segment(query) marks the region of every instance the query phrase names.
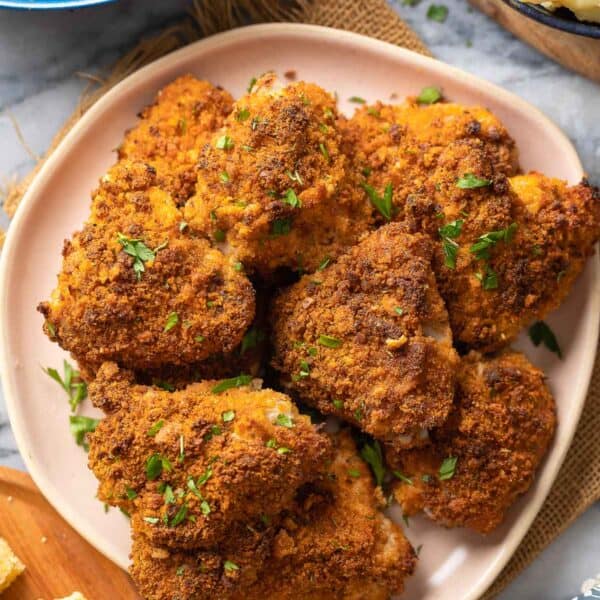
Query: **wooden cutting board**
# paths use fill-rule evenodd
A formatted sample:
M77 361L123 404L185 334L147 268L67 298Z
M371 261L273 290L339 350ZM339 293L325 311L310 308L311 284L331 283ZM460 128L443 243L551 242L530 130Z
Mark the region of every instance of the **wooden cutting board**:
M2 596L2 600L51 600L65 597L76 591L83 593L88 600L140 600L128 575L98 552L67 524L45 499L27 474L0 466L0 537L5 538L13 550L26 566L26 570Z
M600 39L593 39L568 33L551 28L526 17L508 6L501 0L468 0L471 4L478 8L515 35L559 63L595 81L600 82Z

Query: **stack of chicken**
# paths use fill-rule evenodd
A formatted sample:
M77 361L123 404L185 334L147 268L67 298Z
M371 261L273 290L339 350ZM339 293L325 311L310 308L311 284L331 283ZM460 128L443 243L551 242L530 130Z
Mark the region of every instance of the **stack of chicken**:
M362 106L350 120L338 114L335 99L316 85L297 81L284 86L266 73L236 103L226 91L186 75L164 89L121 144L118 161L100 181L85 227L65 243L63 268L51 300L40 305L46 333L74 356L90 386L90 399L107 415L90 437L89 465L99 480L99 498L130 513L133 541L131 574L146 599L385 599L400 592L417 559L400 528L383 514L385 488L391 487L406 516L421 511L445 526L465 526L486 534L499 525L513 501L528 489L556 429L554 401L539 370L508 346L522 328L557 307L568 293L600 235L600 195L584 181L573 187L537 173L520 174L515 144L493 113L424 97L396 105ZM295 404L336 419L337 427L314 423ZM356 446L355 438L372 440L362 449L376 476L374 481Z

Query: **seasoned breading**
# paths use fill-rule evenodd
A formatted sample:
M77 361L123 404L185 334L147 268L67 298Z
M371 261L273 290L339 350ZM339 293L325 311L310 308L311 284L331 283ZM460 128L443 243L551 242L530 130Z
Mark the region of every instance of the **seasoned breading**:
M496 174L513 175L518 171L517 149L514 142L501 122L489 110L479 107L466 107L451 103L440 103L429 105L420 105L410 97L405 103L398 105L387 105L377 101L376 105L360 107L351 119L339 121L344 141L344 148L352 157L357 169L368 184L381 193L388 184L392 185L395 220L403 220L405 208L412 194L420 193L432 196L436 186L444 183L443 179L433 175L434 171L439 170L439 163L447 146L455 144L466 144L479 149L489 156Z
M422 510L432 519L448 527L465 526L482 533L489 533L503 521L506 512L518 496L527 491L554 434L556 420L554 399L545 384L543 372L532 366L521 353L510 351L488 359L474 352L462 359L459 371L456 405L446 424L432 433L432 445L421 449L387 453L388 463L404 477L395 483L395 495L405 514L410 515Z
M211 247L207 241L193 237L186 228L181 228L182 217L171 196L158 187L155 169L145 163L122 161L108 171L94 195L91 215L83 230L65 243L63 267L50 301L39 306L46 319L45 332L72 354L84 370L93 371L104 361L113 360L124 366L137 369L157 368L165 364L184 365L200 361L212 355L233 350L241 341L254 316L254 290L243 272L238 271L233 261Z
M336 125L336 107L333 97L316 85L299 82L280 89L273 75L268 74L261 78L250 93L241 97L220 131L216 133L200 158L197 191L185 206L184 215L191 228L214 239L224 251L233 253L249 269L269 278L279 266L312 272L328 256L335 257L369 227L369 211L346 156L340 150L341 138Z
M385 600L402 591L404 581L413 571L416 561L415 553L399 528L380 512L382 502L377 498L368 469L357 454L353 441L346 431L335 437L336 455L327 477L300 490L294 504L278 519L274 519L264 531L264 526L242 533L234 532L222 547L211 553L172 553L151 545L139 533L135 519L132 575L145 597L151 600L164 600L178 597L202 599L217 598L224 600Z
M458 246L455 270L443 265L442 252L438 250L436 273L440 291L447 304L455 340L464 346L489 351L500 349L515 338L521 329L536 319L540 319L562 303L584 266L600 236L600 193L585 182L569 188L565 182L534 173L509 179L508 196L511 202L511 212L500 220L501 211L496 212L492 201L499 196L492 191L482 195L488 198L466 215L457 217L456 212L446 213L446 222L456 218L463 220L462 233L453 240ZM481 250L482 236L485 247Z
M324 471L331 447L328 438L316 430L307 416L302 416L285 395L269 390L258 390L255 384L239 388L240 383L251 384L250 377L232 382L204 381L175 392L134 384L131 373L120 371L114 363L104 363L88 390L93 403L109 413L90 437L89 466L100 481L98 497L105 502L141 515L140 529L155 543L178 548L210 547L225 537L234 523L256 523L262 516L278 513L291 502L298 488Z
M229 93L205 81L199 80L189 74L178 78L163 88L158 94L153 104L145 108L139 115L140 121L127 133L123 142L118 149L119 159L138 160L148 163L156 169L158 185L169 194L178 205L183 204L194 192L196 181L196 166L200 151L204 145L208 143L213 132L223 125L225 117L232 111L233 99Z
M367 236L334 264L311 276L307 275L276 298L272 313L274 355L272 364L280 372L283 386L324 413L341 417L377 438L400 447L415 446L426 442L428 429L443 424L452 405L454 390L454 372L459 358L453 348L447 313L438 292L431 265L433 245L424 235L411 235L404 233L401 225L393 223Z

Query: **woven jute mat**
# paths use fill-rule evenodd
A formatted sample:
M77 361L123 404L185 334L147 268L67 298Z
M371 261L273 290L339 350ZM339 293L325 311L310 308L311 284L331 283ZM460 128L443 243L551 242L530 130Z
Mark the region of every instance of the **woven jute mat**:
M208 35L252 22L290 21L316 24L348 30L367 35L428 55L429 51L418 37L383 0L302 0L279 2L275 0L196 0L188 18L152 38L141 41L126 55L119 60L99 85L85 92L76 110L55 137L46 156L50 155L63 137L93 103L123 78L152 61L182 46ZM544 548L570 525L587 507L600 498L600 445L597 441L597 433L600 428L600 357L597 357L591 387L575 439L557 479L543 507L523 541L509 563L482 598L486 600L493 598L527 566ZM12 216L33 177L42 165L45 157L26 178L9 186L5 192L4 208L8 215Z

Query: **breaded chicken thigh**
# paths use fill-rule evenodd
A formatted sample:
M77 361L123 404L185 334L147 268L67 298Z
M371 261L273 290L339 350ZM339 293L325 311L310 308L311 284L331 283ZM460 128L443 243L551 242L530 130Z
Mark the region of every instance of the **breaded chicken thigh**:
M387 461L400 478L395 484L395 495L406 516L423 510L432 519L448 527L468 527L481 533L489 533L503 521L506 512L519 495L527 491L553 437L556 421L554 400L545 383L543 373L529 363L521 353L510 351L488 359L474 352L462 359L459 371L456 405L446 424L432 432L432 446L398 453L391 449L387 454Z
M399 527L381 513L382 499L377 497L368 469L356 452L355 445L346 431L334 437L336 453L327 476L301 489L292 506L279 517L256 529L244 532L234 531L227 541L211 554L200 552L180 552L171 554L163 549L149 544L137 529L138 522L134 520L134 536L132 576L146 598L156 600L193 597L199 600L218 598L222 600L386 600L403 589L404 580L412 573L416 562L415 553Z
M213 132L223 125L225 117L232 111L233 99L229 93L205 81L199 80L190 75L184 75L171 82L158 93L154 103L147 107L139 114L140 120L126 135L124 140L118 149L119 160L138 160L150 164L157 172L158 185L165 191L169 193L177 205L182 205L194 192L196 181L196 166L200 151L209 141Z
M307 416L302 416L285 395L269 390L257 389L250 376L240 376L232 380L208 381L191 385L180 391L170 392L157 388L134 384L131 373L120 371L114 363L105 363L89 388L90 398L94 404L109 413L90 437L89 465L99 481L98 497L103 501L141 515L140 530L155 543L177 548L211 547L227 536L234 523L256 523L265 515L278 513L290 503L299 487L325 471L331 448L328 438L316 430Z
M238 99L232 112L200 157L196 193L185 206L185 217L191 228L215 240L224 251L234 254L249 271L256 271L268 278L277 268L284 267L312 272L327 257L335 257L369 227L370 212L347 159L340 149L341 139L336 123L336 106L332 96L316 85L300 82L282 88L270 73L258 80L251 92Z
M94 195L91 215L83 229L65 244L63 266L50 301L42 303L39 308L46 318L45 330L50 337L71 353L83 369L93 372L103 361L111 360L129 368L142 369L156 368L165 364L184 365L200 361L214 354L233 350L241 341L254 316L254 290L243 272L238 271L233 261L180 226L182 217L171 196L158 186L156 170L146 163L122 161L108 171Z
M272 313L274 353L272 364L280 372L283 386L324 413L340 417L379 439L401 448L419 445L426 441L428 430L444 423L452 405L455 373L458 357L452 345L447 312L439 295L431 266L433 245L426 236L405 234L400 224L392 223L365 237L335 263L311 276L307 275L276 297Z

